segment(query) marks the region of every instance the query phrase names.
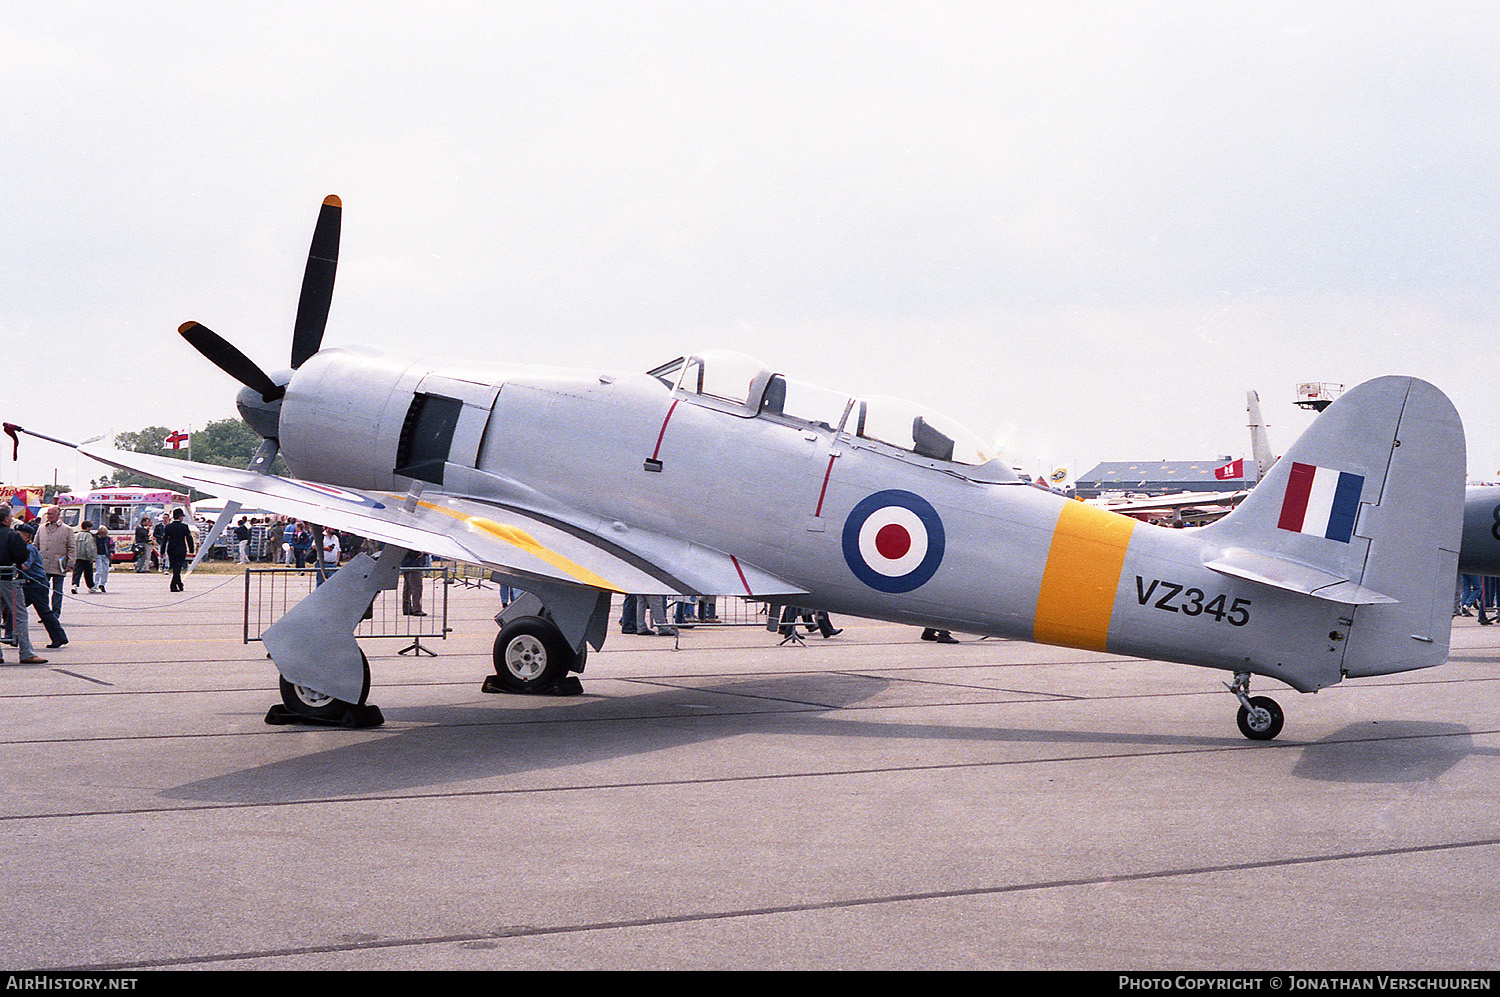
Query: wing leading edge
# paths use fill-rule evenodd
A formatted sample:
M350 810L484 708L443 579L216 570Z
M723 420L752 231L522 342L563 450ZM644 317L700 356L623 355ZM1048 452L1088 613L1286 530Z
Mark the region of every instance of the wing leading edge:
M183 485L246 505L257 505L382 542L520 575L615 592L642 594L739 594L754 598L798 594L805 591L734 557L690 542L613 524L614 539L574 523L478 499L428 490L419 496L351 490L314 482L84 444L77 450L101 462Z

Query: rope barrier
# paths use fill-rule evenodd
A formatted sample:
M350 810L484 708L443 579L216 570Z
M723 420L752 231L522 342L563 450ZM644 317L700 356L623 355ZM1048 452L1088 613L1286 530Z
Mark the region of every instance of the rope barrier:
M111 605L106 602L83 598L80 594L63 593L63 599L70 601L75 601L81 604L124 612L143 612L176 607L210 594L235 581L243 582L243 575L229 575L220 583L202 591L172 602L150 606L129 606Z

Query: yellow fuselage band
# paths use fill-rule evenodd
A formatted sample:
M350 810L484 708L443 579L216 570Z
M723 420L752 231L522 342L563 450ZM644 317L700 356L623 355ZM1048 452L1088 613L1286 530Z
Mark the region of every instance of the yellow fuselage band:
M1036 642L1105 651L1113 607L1129 542L1136 520L1077 502L1067 502L1061 511L1048 552L1037 603L1033 638Z

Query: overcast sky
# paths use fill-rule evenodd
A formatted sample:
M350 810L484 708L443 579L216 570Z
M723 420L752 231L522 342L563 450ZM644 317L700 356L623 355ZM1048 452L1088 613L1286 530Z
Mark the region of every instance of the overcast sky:
M1495 2L817 2L133 3L0 3L0 332L6 344L0 418L71 440L158 424L185 428L232 415L236 387L174 334L187 318L214 328L267 368L285 366L302 270L320 199L337 192L345 204L340 268L326 345L362 342L453 357L641 370L696 348L739 348L790 374L852 392L906 395L957 417L1029 470L1109 459L1199 459L1247 453L1244 391L1259 389L1279 453L1310 420L1291 404L1298 381L1358 382L1387 372L1423 376L1452 396L1468 428L1470 476L1500 479L1500 8ZM0 481L86 483L106 469L34 439L0 460Z

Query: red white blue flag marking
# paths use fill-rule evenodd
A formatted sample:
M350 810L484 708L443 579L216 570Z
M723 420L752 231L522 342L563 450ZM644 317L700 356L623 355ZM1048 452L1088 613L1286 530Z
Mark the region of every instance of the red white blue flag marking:
M1322 537L1344 543L1351 542L1364 482L1364 476L1308 464L1293 462L1291 468L1278 525L1283 530Z

